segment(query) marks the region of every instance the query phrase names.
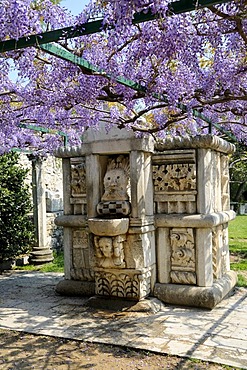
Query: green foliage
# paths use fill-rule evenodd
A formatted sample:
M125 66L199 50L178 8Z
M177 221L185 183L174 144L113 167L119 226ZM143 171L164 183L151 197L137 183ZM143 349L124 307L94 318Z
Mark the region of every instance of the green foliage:
M241 145L237 145L237 149L235 153L232 155L230 163L230 174L231 184L230 182L231 199L232 201L237 202L243 201L245 200L243 195L247 190L247 155L246 146L242 147Z
M240 273L238 273L238 281L237 285L240 287L242 287L246 288L247 286L247 279Z
M18 163L18 159L19 157L17 153L8 153L0 156L0 261L16 257L17 256L28 252L34 239L34 228L32 220L30 218L29 213L31 210L31 204L29 191L27 186L24 181L28 170L23 169Z

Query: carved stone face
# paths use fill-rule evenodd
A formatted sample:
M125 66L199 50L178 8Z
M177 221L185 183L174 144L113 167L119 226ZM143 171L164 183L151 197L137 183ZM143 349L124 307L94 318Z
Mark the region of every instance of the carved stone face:
M108 237L103 237L99 239L99 247L103 255L108 258L111 258L113 254L113 246L112 239Z
M122 169L113 169L107 171L104 178L104 184L105 192L102 198L102 201L119 200L128 200L128 196L127 191L128 180L124 170Z

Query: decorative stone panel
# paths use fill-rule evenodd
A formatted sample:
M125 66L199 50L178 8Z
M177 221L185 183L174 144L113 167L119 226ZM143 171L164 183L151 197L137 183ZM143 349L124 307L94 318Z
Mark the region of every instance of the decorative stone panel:
M129 199L128 191L130 178L129 179L130 173L129 156L119 155L120 156L109 157L108 162L107 169L104 178L103 182L104 188L104 193L101 199L102 202L115 201L128 201Z
M171 271L170 275L172 283L185 284L193 285L196 284L196 277L195 244L194 237L192 228L173 228L170 230L171 250Z
M130 202L126 201L106 201L104 202L100 202L97 206L97 213L102 216L126 216L130 214L131 207L130 206Z
M230 200L229 181L229 160L227 156L221 155L220 163L221 167L221 194L222 206L222 210L225 211L230 209Z
M87 204L86 195L86 173L85 158L83 157L79 157L77 158L72 158L70 159L71 167L71 194L70 203L73 204L73 208L74 212L73 212L75 215L80 214L86 214L86 202Z
M229 263L229 258L228 235L228 226L227 224L223 224L213 228L212 235L212 249L213 259L212 257L213 263L213 276L214 280L216 280L220 278L229 271L230 268Z
M173 151L167 151L163 153L155 154L153 157L153 172L154 194L154 199L157 213L178 214L186 213L191 214L196 213L196 196L197 192L196 171L196 154L195 150L177 150Z
M90 265L89 244L89 237L87 229L74 229L73 232L72 260L71 277L74 280L89 280L89 281L93 280L93 270Z
M111 268L125 268L126 266L125 259L124 246L123 244L126 239L126 235L119 235L114 237L105 236L101 237L99 236L94 236L94 244L95 250L96 264L98 267Z
M151 271L147 270L145 271L129 270L116 270L96 269L95 272L96 294L104 296L110 296L122 298L134 299L138 300L146 296L150 293L151 281Z

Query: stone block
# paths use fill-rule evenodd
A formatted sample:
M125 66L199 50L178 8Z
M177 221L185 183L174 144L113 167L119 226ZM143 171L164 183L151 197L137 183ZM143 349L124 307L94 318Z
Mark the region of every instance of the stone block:
M62 280L57 284L56 288L56 292L62 295L71 296L91 296L95 294L95 283L90 281L84 281L66 280Z
M220 279L216 281L209 287L201 287L185 285L173 284L155 284L154 292L154 296L165 303L186 306L207 308L212 309L233 289L237 282L237 274L233 271L229 271Z

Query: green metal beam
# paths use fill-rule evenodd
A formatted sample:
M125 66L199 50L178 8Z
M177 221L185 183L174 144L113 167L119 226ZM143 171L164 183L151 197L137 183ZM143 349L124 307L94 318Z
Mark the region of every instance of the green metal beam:
M193 116L201 119L205 122L209 124L209 133L212 133L212 126L213 126L219 131L223 134L227 136L229 136L227 137L235 142L238 142L237 138L230 132L226 130L218 124L210 120L210 119L200 112L198 110L194 109L193 112Z
M137 83L131 80L125 78L121 76L116 78L114 78L110 75L108 74L103 70L94 65L83 58L75 55L68 51L54 44L45 44L40 46L41 49L50 54L72 63L81 67L86 73L90 74L97 73L102 75L102 76L112 80L115 79L116 82L123 85L133 89L137 91L140 91L144 93L146 92L146 88L140 84Z
M90 22L74 27L69 27L21 38L18 40L9 40L0 42L0 53L13 50L34 46L38 47L50 54L77 65L81 67L88 73L99 73L107 78L112 79L113 77L86 60L71 53L55 45L50 43L54 41L58 41L62 39L67 39L97 33L102 31L102 20ZM195 6L195 0L180 0L170 3L169 8L171 14L179 14L195 10L195 9L229 2L232 0L218 0L214 1L208 0L199 0ZM144 86L121 76L114 79L116 82L140 92L145 93L146 89ZM64 137L64 144L67 145L67 135L61 131L51 130L43 127L31 125L21 124L20 127L34 130L46 133L55 133ZM134 14L133 24L136 24L153 20L158 16L149 11ZM218 125L214 123L195 109L192 114L196 117L199 117L211 126L213 125L218 129L227 135L232 139L236 138L224 130ZM160 100L166 100L166 97L155 94L153 96ZM187 110L186 105L182 109Z
M13 39L0 42L0 53L34 46L38 46L52 42L56 42L60 40L68 39L73 38L80 36L88 35L100 32L103 30L102 19L90 22L81 25L73 26L55 30L33 35L22 37L17 40ZM214 1L210 0L201 0L197 1L191 0L179 0L169 4L170 14L179 14L195 10L196 9L215 5L229 2L232 0L218 0ZM144 13L145 12L136 13L133 18L133 24L137 24L148 21L151 21L157 18L157 14L153 14L150 10Z
M50 134L56 134L62 136L64 141L64 146L67 146L68 142L68 139L67 134L60 130L53 129L49 129L45 127L35 125L20 123L19 126L21 128L28 129L43 133Z

